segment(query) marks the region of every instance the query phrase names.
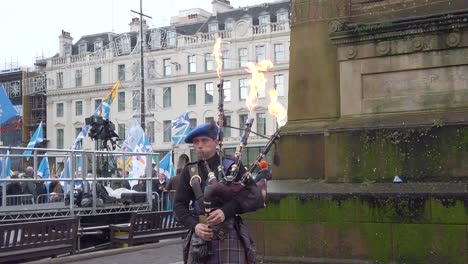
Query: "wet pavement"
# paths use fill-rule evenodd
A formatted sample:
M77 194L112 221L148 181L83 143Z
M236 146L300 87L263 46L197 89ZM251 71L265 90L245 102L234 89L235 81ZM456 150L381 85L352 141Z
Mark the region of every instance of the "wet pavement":
M171 239L169 240L165 240L158 243L142 245L133 247L101 251L81 254L53 259L46 259L28 263L32 264L55 263L80 264L128 264L126 263L135 264L183 264L182 251L182 244L183 240L179 239Z

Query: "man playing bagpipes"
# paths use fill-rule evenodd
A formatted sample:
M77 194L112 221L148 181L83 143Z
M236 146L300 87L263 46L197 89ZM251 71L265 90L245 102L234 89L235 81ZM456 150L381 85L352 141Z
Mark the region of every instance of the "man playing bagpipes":
M220 128L213 122L209 124L203 124L197 127L186 137L185 142L192 143L198 156L198 160L187 164L184 168L181 177L175 196L174 209L177 219L189 229L184 246L184 263L194 264L199 263L256 263L256 251L254 242L247 228L243 223L239 215L243 213L255 211L264 206L264 198L253 179L244 177L247 169L239 162L225 157L220 158L217 148ZM225 176L230 174L233 168L237 169L236 176L231 178ZM188 208L191 202L194 208L193 212Z

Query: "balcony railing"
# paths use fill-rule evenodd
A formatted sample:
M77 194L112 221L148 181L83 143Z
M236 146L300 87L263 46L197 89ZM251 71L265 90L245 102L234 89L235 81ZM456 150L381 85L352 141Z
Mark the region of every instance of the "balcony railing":
M166 49L177 48L188 48L192 47L203 46L208 43L212 43L219 37L223 39L231 39L237 36L231 30L225 30L216 32L200 33L190 36L180 35L176 38L170 40L172 45L162 43L160 46ZM51 58L51 66L58 66L67 64L82 63L86 63L90 64L102 62L103 60L110 59L114 56L124 55L130 53L131 49L123 52L119 48L119 44L113 44L110 49L100 50L93 53L87 53L65 57ZM250 31L246 34L241 37L261 36L274 33L287 32L290 30L288 20L279 22L261 25L256 25L252 26Z

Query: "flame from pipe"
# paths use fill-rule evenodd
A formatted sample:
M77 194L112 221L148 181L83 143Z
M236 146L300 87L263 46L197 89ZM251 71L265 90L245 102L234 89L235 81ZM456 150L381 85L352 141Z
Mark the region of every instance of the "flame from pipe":
M215 43L215 44L213 47L213 51L212 56L214 56L217 66L217 70L216 68L218 78L221 78L221 74L223 65L222 54L220 50L221 46L222 39L219 37L217 37Z
M264 91L265 91L266 82L265 73L270 68L274 66L270 60L265 60L255 64L249 61L246 65L247 68L246 71L251 74L251 79L248 80L248 84L250 88L249 90L249 94L246 100L246 105L251 113L255 107L258 103L258 93Z
M270 99L270 103L268 106L269 113L276 117L276 120L279 128L285 125L287 121L287 111L283 105L278 101L278 94L276 90L273 89L269 91Z

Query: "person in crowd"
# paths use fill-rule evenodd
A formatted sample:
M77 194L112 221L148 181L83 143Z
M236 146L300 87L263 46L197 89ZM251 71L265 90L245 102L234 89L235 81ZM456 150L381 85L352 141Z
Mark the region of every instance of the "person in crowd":
M167 185L167 190L169 193L170 197L170 201L173 202L174 201L175 193L176 190L180 180L182 170L185 165L189 162L189 158L186 154L182 154L181 156L180 154L177 164L176 175L170 179Z
M22 188L20 182L10 182L6 187L6 195L21 195L22 193ZM20 199L17 197L11 197L11 199L9 200L7 200L7 204L10 205L20 205ZM18 179L20 175L16 174L12 174L14 175L11 175L11 179Z
M55 174L53 175L52 176L52 180L49 187L50 195L50 201L53 202L57 202L62 201L64 200L63 193L63 188L59 180L60 176L61 175Z
M22 193L23 194L31 194L35 202L37 198L36 186L34 182L32 181L23 181L22 183L21 181ZM34 171L33 167L29 166L27 168L26 166L25 172L22 174L21 175L23 179L28 179L26 180L34 179Z
M119 169L116 169L115 177L117 178L121 178L123 180L113 180L111 184L111 188L115 190L116 189L121 188L132 189L127 179L126 181L123 176L123 171L121 168L117 168Z
M178 220L189 229L183 251L184 263L194 264L199 263L218 263L222 264L245 263L256 263L255 245L247 228L242 222L240 214L257 210L263 206L263 198L254 181L248 178L239 192L228 194L232 198L226 199L216 194L211 201L211 211L207 214L202 209L204 205L203 195L199 191L204 192L209 187L215 187L207 182L209 173L214 173L217 178L220 162L227 173L235 162L227 158L221 162L216 148L218 144L218 126L212 122L200 125L190 132L184 142L192 143L199 159L186 164L181 174L180 181L175 196L174 211ZM240 163L238 177L234 180L238 181L246 171L244 166ZM190 202L195 204L194 213L190 209ZM197 198L202 196L202 202Z
M259 167L260 169L256 177L255 178L255 182L257 182L261 180L261 179L265 179L268 181L272 179L272 175L268 167L268 162L264 160L261 160L259 163Z

